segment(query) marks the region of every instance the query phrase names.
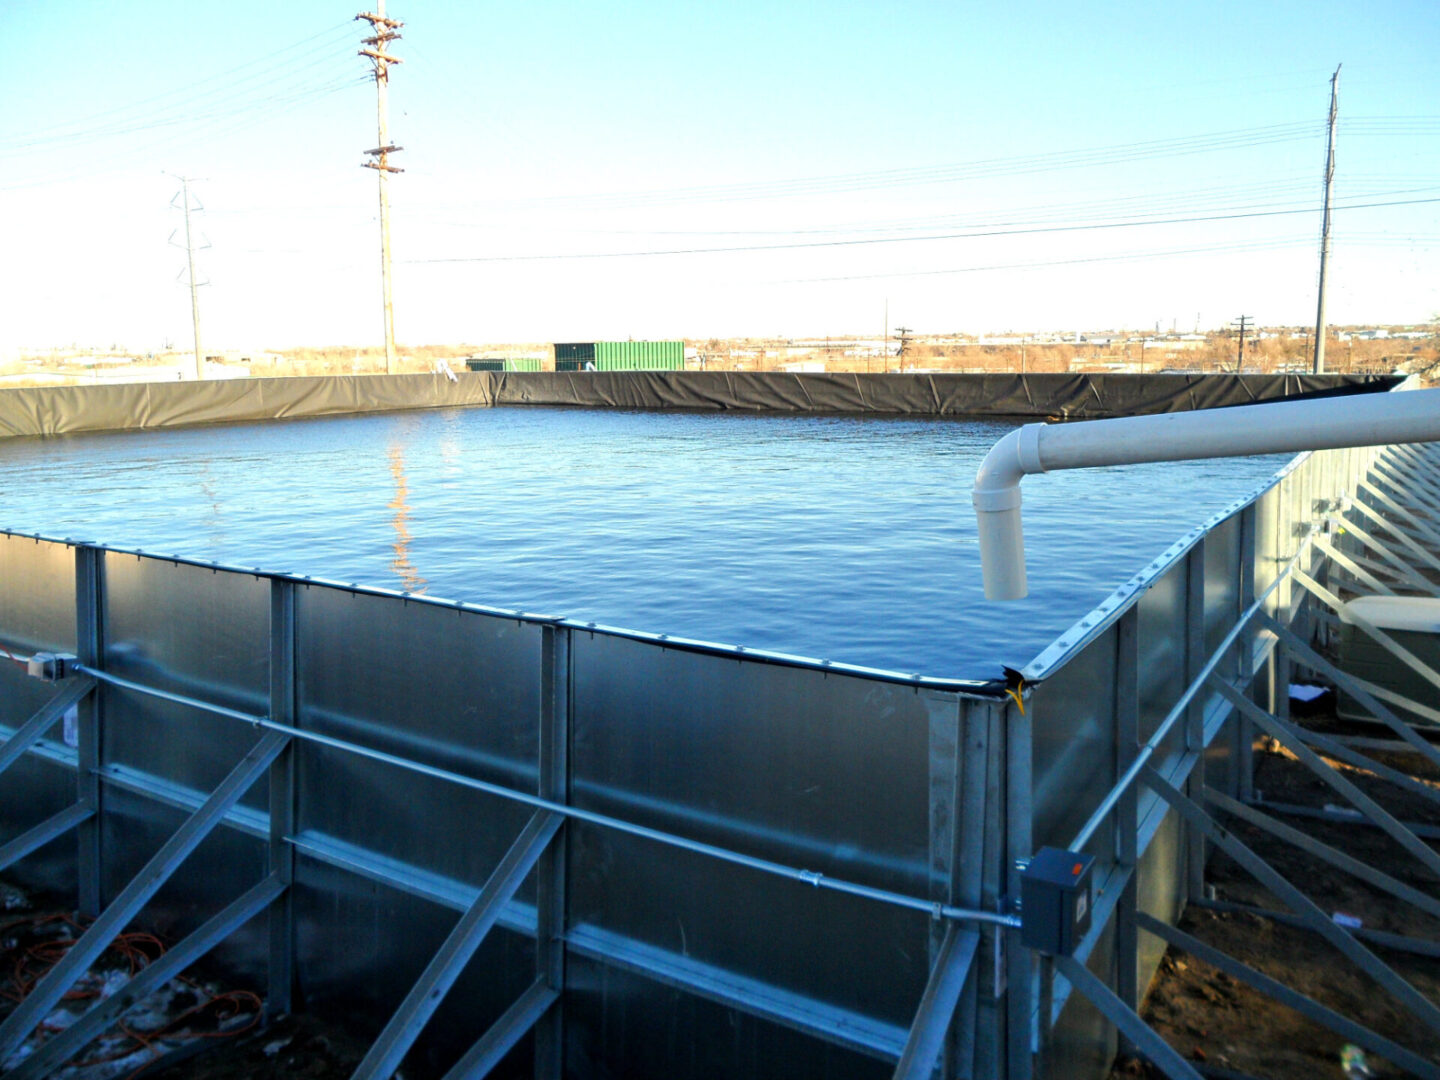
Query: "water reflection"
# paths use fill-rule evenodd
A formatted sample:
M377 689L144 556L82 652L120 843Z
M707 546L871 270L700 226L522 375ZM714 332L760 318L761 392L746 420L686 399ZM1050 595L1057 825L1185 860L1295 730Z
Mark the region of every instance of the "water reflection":
M391 545L394 556L390 563L390 569L399 577L403 591L423 593L428 585L427 579L420 576L410 559L409 550L412 539L408 526L410 511L408 503L408 484L405 471L404 448L396 442L389 449L389 464L394 487L394 497L387 507L393 511L391 522L395 537Z

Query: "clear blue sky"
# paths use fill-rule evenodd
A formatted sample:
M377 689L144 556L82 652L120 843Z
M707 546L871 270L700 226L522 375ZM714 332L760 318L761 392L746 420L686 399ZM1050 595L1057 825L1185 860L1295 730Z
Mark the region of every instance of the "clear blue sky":
M879 334L885 316L923 332L1219 325L1244 312L1265 324L1312 320L1329 73L1342 61L1337 204L1396 203L1337 211L1330 314L1336 323L1423 322L1440 309L1440 4L1415 3L929 4L674 3L489 5L391 0L388 13L405 21L391 93L391 135L406 173L391 181L397 335L403 343L736 335ZM12 117L0 194L7 224L0 348L75 343L148 349L189 340L183 251L166 243L181 225L171 173L195 177L205 342L212 349L378 341L378 231L374 174L358 165L375 140L374 94L352 7L313 2L226 5L140 1L126 5L3 0L0 27L8 51L0 87Z

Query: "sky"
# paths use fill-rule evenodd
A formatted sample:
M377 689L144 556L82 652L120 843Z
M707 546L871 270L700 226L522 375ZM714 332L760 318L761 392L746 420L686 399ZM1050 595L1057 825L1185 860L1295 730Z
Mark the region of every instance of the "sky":
M1422 323L1440 313L1440 4L1411 2L938 3L659 2L502 4L391 0L386 13L405 22L390 82L390 141L402 147L390 190L396 337L402 345L753 336L871 336L902 325L921 334L1218 327L1243 314L1266 326L1314 323L1329 80L1340 69L1329 317L1333 324ZM381 343L378 183L362 152L377 145L375 91L355 7L311 0L224 5L175 0L0 0L0 92L10 119L0 190L7 258L0 260L0 353L65 345L146 351L191 345L180 177L188 177L205 351Z

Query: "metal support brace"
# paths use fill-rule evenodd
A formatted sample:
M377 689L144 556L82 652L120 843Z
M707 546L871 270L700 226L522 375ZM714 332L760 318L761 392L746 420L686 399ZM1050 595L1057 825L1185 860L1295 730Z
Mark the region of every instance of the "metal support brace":
M1440 1009L1346 931L1337 925L1313 902L1201 808L1148 766L1143 773L1144 781L1184 817L1205 830L1210 839L1224 850L1274 895L1305 921L1305 925L1322 937L1365 972L1431 1030L1440 1033Z
M1258 538L1256 523L1257 504L1252 502L1241 512L1239 545L1240 557L1239 587L1237 601L1237 619L1242 618L1255 602L1255 568ZM1253 729L1244 716L1236 718L1234 747L1239 792L1242 800L1253 797ZM1243 632L1236 643L1236 674L1240 685L1249 686L1254 679L1254 653L1250 640ZM1277 603L1287 605L1289 599L1288 586L1282 585L1277 593Z
M1207 789L1204 798L1221 810L1275 836L1381 890L1389 893L1434 917L1440 918L1440 899L1404 883L1335 848L1256 809L1213 789Z
M68 709L79 702L95 688L97 682L88 676L81 676L64 682L59 691L16 730L14 734L0 746L0 774L6 770L39 740Z
M894 1080L928 1080L940 1055L961 993L970 976L981 936L973 930L962 930L952 921L948 926L906 1043L894 1074Z
M537 925L535 961L537 984L554 993L555 1006L542 1012L536 1032L535 1080L560 1080L564 1072L564 991L566 979L566 935L568 928L567 850L569 829L563 827L541 854L537 868ZM539 795L566 806L570 803L571 631L567 628L550 625L542 626L539 737Z
M1437 558L1400 529L1397 525L1386 518L1362 501L1356 500L1350 504L1366 517L1398 540L1410 552L1433 569L1440 570L1440 559Z
M1117 804L1114 819L1114 848L1116 865L1130 870L1116 907L1115 928L1116 994L1131 1012L1138 1011L1140 994L1138 982L1138 933L1135 918L1138 906L1139 788L1133 782L1125 790ZM1114 709L1115 747L1114 776L1119 777L1131 767L1140 750L1139 625L1139 606L1133 604L1117 623ZM1120 1030L1121 1050L1129 1054L1135 1049L1125 1032ZM1042 1015L1042 1022L1048 1025L1049 1015Z
M54 967L46 975L0 1027L0 1059L6 1058L16 1049L148 901L163 886L193 850L221 823L225 815L265 771L287 744L290 737L271 732L260 739L203 804L158 851Z
M1388 651L1440 691L1440 674L1370 622L1352 611L1349 616L1351 621ZM1300 583L1339 614L1343 602L1312 579L1297 569L1294 576Z
M292 1012L296 979L295 958L294 901L289 886L293 883L296 855L290 840L295 831L296 805L295 761L299 748L292 742L276 757L269 775L269 868L284 888L282 897L269 909L268 944L268 990L265 1004L266 1016L272 1019ZM269 715L273 721L293 727L297 718L295 583L271 578L269 637Z
M1417 715L1433 725L1440 725L1440 710L1405 696L1390 689L1357 677L1353 679L1356 685L1378 700L1397 706Z
M1305 664L1329 679L1349 694L1376 719L1388 726L1412 749L1440 769L1440 750L1372 696L1360 681L1337 667L1327 659L1312 649L1287 629L1267 619L1264 624L1278 636L1282 645L1303 660Z
M1410 774L1391 767L1354 749L1335 738L1292 725L1295 735L1309 746L1329 756L1361 770L1365 770L1430 802L1440 808L1440 789Z
M1440 515L1440 490L1407 464L1393 459L1383 459L1374 473L1386 483L1429 514Z
M77 802L90 811L90 816L79 825L77 832L77 903L79 914L95 919L103 907L101 818L103 811L104 790L98 778L102 764L104 692L98 689L79 702L77 730ZM75 549L76 652L81 663L97 670L104 668L105 624L104 551L83 544Z
M1111 1022L1139 1052L1152 1062L1171 1080L1202 1080L1201 1074L1162 1039L1160 1035L1082 964L1068 956L1055 956L1055 963L1061 974Z
M0 847L0 873L46 844L58 838L92 817L92 812L88 807L77 803L59 812Z
M100 1000L72 1025L46 1041L7 1074L7 1080L42 1080L71 1059L112 1024L198 960L237 929L256 916L284 894L287 888L277 875L271 874L134 976L110 996Z
M1185 634L1184 680L1187 687L1195 682L1206 662L1204 597L1205 588L1206 541L1202 535L1186 557ZM1187 751L1196 753L1196 759L1187 779L1187 791L1193 794L1204 789L1206 781L1205 738L1205 715L1204 702L1197 693L1187 708L1185 724L1185 744ZM1193 829L1185 829L1187 882L1185 892L1186 897L1203 895L1205 860L1205 843L1203 834Z
M1331 543L1324 536L1317 536L1315 543L1317 548L1368 588L1381 595L1395 595L1395 590L1375 576Z
M1422 520L1378 487L1367 480L1360 480L1359 486L1379 501L1387 510L1403 519L1413 530L1440 550L1440 533Z
M1345 530L1360 540L1394 568L1400 578L1404 579L1410 586L1428 595L1440 597L1440 588L1422 575L1410 564L1393 553L1388 546L1372 534L1348 519L1344 523Z
M553 1010L560 998L560 993L542 980L536 980L444 1076L443 1080L478 1080L488 1075L521 1038Z
M1440 1078L1440 1068L1394 1042L1358 1024L1192 936L1142 912L1139 919L1142 929L1157 936L1204 962L1221 970L1350 1041L1386 1058L1390 1062L1420 1077Z
M1010 897L1020 896L1020 860L1029 859L1033 853L1032 752L1031 717L1012 704L1005 707L1005 731L1004 751L1006 799L1004 835L1007 843L1004 864L1007 869L1006 894ZM1035 1016L1032 981L1035 967L1033 953L1020 944L1018 931L1009 931L1006 951L1007 1013L1007 1080L1029 1080L1033 1073L1032 1033Z
M1311 750L1293 727L1283 723L1218 679L1214 683L1224 696L1253 719L1266 733L1284 745L1321 780L1348 800L1370 820L1384 831L1440 880L1440 855L1390 814Z
M986 868L1001 857L996 845L999 833L992 828L999 810L989 790L990 734L994 706L958 700L952 704L957 711L950 799L954 821L950 831L952 845L943 899L948 903L977 908L986 905ZM942 1062L945 1076L977 1075L977 1060L994 1061L993 1043L979 1031L979 991L984 965L998 954L994 947L996 929L983 929L980 942L991 945L989 951L979 951L973 969L974 977L966 981Z
M477 900L464 915L429 964L352 1075L352 1080L389 1080L457 978L497 920L503 907L511 900L563 823L562 815L549 811L536 811L479 892Z

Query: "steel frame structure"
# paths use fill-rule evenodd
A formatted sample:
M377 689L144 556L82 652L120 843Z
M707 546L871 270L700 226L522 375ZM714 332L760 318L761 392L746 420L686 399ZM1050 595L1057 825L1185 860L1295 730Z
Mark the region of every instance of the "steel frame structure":
M1180 945L1419 1075L1437 1075L1432 1063L1173 929L1181 904L1203 902L1206 845L1225 848L1293 909L1285 915L1325 938L1437 1032L1440 1013L1364 946L1367 935L1339 928L1218 823L1222 814L1241 818L1434 915L1438 901L1288 827L1254 791L1250 749L1258 732L1278 740L1434 873L1440 862L1414 829L1356 790L1321 757L1355 762L1365 748L1306 732L1289 721L1283 689L1297 663L1343 686L1404 744L1437 762L1436 750L1390 707L1427 709L1338 671L1319 649L1344 582L1369 592L1430 591L1440 506L1434 449L1392 446L1381 451L1334 451L1298 458L1271 484L1190 533L1027 666L1024 707L994 684L899 675L304 578L11 533L0 535L0 590L32 544L51 562L73 552L73 633L41 632L0 608L0 644L18 651L72 647L77 669L36 706L34 692L3 699L0 798L24 761L20 801L29 802L37 781L68 784L65 804L33 822L7 804L0 870L48 853L72 874L79 910L94 920L75 950L0 1027L0 1058L13 1052L92 961L219 832L239 837L258 853L244 888L205 887L212 907L163 958L11 1070L16 1078L44 1076L173 976L225 942L261 961L268 1014L304 1008L317 963L307 896L321 890L316 867L458 915L440 943L411 958L409 982L381 1003L388 1016L356 1076L388 1077L424 1038L448 996L472 994L462 979L501 931L527 944L501 1007L445 1057L445 1077L481 1077L527 1038L538 1077L575 1073L567 1030L594 1009L590 965L755 1022L767 1048L797 1032L833 1075L996 1077L1070 1076L1101 1067L1119 1045L1152 1058L1171 1077L1196 1073L1138 1018L1139 999L1165 942ZM923 727L916 767L927 823L918 878L881 849L837 854L838 842L778 822L715 820L702 805L666 806L662 825L619 775L602 791L581 762L594 751L595 663L577 656L597 644L658 663L723 664L756 683L756 695L844 684L846 709L880 694L907 695ZM383 722L328 714L312 699L323 671L307 653L305 615L318 591L326 604L374 599L403 627L445 609L523 630L533 723L533 766L523 770ZM922 941L922 978L896 981L907 1000L867 1010L839 1003L785 973L790 953L763 975L692 953L660 942L596 915L593 856L603 834L689 868L694 860L759 883L753 894L813 909L821 951L848 936L885 949ZM111 624L136 582L113 585L110 570L133 560L149 571L214 575L220 595L244 587L264 590L263 688L248 699L209 675L136 662ZM341 761L510 808L484 824L493 841L481 873L457 875L313 824L329 794L305 777ZM1092 927L1072 956L1042 957L1020 945L1014 900L1025 861L1043 842L1096 852L1101 863ZM200 744L214 722L230 755L202 786L117 753L117 734L179 712ZM180 821L151 855L116 849L123 800L137 798ZM1051 732L1081 731L1078 748L1108 747L1107 782L1059 785L1075 768ZM858 912L892 912L900 937L857 925ZM624 709L645 712L636 683L619 673ZM53 739L54 726L77 705L74 738ZM1078 678L1100 689L1102 708L1071 693ZM1416 660L1374 627L1364 627L1406 663ZM1167 603L1168 632L1156 634L1156 597ZM259 938L243 929L263 913L267 924ZM773 1070L795 1074L795 1059L776 1058ZM1432 790L1389 770L1407 790Z

